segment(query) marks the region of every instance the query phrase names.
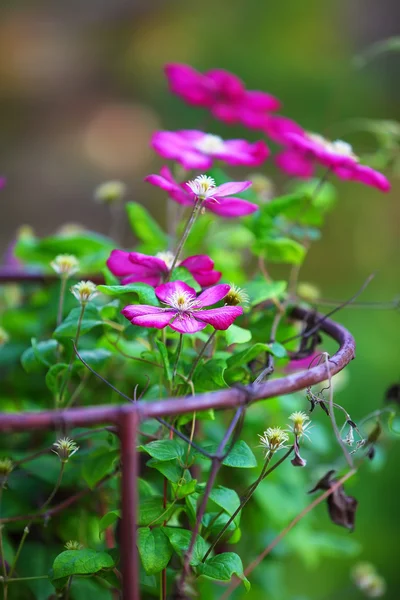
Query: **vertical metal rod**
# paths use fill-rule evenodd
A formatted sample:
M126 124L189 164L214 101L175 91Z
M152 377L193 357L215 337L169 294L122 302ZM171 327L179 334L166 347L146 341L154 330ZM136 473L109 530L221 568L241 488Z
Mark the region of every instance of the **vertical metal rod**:
M119 428L121 448L122 470L122 481L121 485L122 505L121 550L123 585L123 600L140 600L138 562L138 555L136 543L137 509L138 454L136 450L136 443L138 424L139 419L136 411L121 411L119 423Z

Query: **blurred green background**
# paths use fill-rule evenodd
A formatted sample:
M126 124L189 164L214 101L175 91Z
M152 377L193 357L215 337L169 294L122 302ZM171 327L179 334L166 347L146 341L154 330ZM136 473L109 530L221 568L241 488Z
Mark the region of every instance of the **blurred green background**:
M162 164L148 147L150 135L157 128L207 127L209 131L232 137L246 133L240 128L227 128L168 94L162 67L168 61L189 63L201 70L217 67L229 69L243 78L249 88L267 90L282 99L284 114L300 122L305 128L341 138L348 120L357 117L400 120L400 54L383 55L358 71L353 65L353 57L375 41L399 34L400 6L397 0L282 0L278 2L255 0L152 1L96 0L60 2L47 0L3 2L0 11L0 156L0 169L9 181L1 196L0 246L5 251L19 225L30 224L39 235L49 234L68 221L108 233L108 210L92 202L94 186L105 179L120 178L128 184L130 198L144 203L163 223L165 203L159 191L141 181ZM393 190L388 196L360 185L338 183L340 203L328 220L322 240L314 245L301 274L301 280L317 284L325 298L345 299L353 294L372 271L377 273L361 300L389 300L399 294L400 225L399 180L393 179ZM356 531L351 536L363 545L361 559L373 562L388 582L387 599L396 600L400 596L398 504L400 444L385 443L386 462L381 469L365 467L350 491L360 500ZM348 367L349 383L339 397L354 417L380 406L386 387L400 379L400 312L349 308L336 317L350 329L357 341L357 359ZM295 560L285 572L292 600L363 597L350 585L349 570L352 560L326 559L317 569ZM349 137L357 153L371 150L371 137ZM271 163L265 166L280 193L283 180ZM324 506L316 512L325 528L334 529L327 519ZM261 579L268 576L268 565L260 567ZM260 598L260 586L247 597ZM275 597L268 590L262 598ZM127 232L126 245L132 241Z

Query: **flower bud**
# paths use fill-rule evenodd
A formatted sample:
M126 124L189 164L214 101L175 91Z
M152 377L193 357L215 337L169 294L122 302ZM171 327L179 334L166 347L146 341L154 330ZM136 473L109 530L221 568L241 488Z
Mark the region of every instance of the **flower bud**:
M265 431L263 435L259 435L261 444L260 445L266 449L266 456L279 450L287 447L286 443L289 439L289 435L279 427L275 427L273 428L269 428Z
M97 287L93 282L89 281L82 281L76 284L77 285L72 286L70 290L75 297L82 305L86 304L91 300L98 294Z
M97 202L107 204L111 204L119 202L123 199L126 194L126 186L123 182L116 180L111 180L101 184L96 188L94 193L94 197Z
M317 302L320 298L320 290L315 286L309 283L304 282L298 284L297 289L297 295L302 299L308 302Z
M62 438L58 440L53 444L55 447L55 449L51 451L58 455L62 463L67 463L70 457L77 452L79 448L73 440L67 437L66 438Z
M66 279L70 277L79 270L79 262L77 258L73 255L65 254L57 255L54 260L49 264L61 278L66 278Z
M224 298L224 303L229 306L246 305L249 303L249 297L247 293L242 289L231 283L231 288L227 294Z
M373 564L364 562L366 563L359 563L352 569L352 578L356 586L369 598L375 598L383 596L386 591L386 585L385 581L376 571L376 570Z
M83 547L84 546L77 541L75 540L69 540L65 545L66 550L81 550Z
M14 465L11 459L7 458L1 458L0 461L0 488L4 486L10 474L13 470L14 469Z

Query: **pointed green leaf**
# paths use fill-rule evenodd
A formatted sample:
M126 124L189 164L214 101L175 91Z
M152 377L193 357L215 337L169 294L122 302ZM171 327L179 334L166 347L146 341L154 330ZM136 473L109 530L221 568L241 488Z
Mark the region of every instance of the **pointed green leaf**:
M244 574L242 561L237 554L231 552L227 552L216 555L210 558L204 563L199 564L197 568L200 575L209 579L220 581L230 581L233 575L236 575L242 581L247 591L250 589L250 584Z
M144 569L148 575L156 574L162 571L168 564L172 555L173 550L168 538L164 533L164 528L155 528L151 529L146 527L144 528L139 528L137 532L137 544L140 556Z
M135 202L127 202L126 207L129 221L132 229L136 236L149 250L152 249L159 250L168 246L168 239L166 235L150 214L142 205Z
M165 527L163 530L165 534L169 539L171 545L177 554L181 557L185 555L189 547L192 537L192 531L186 530L187 529ZM209 546L209 544L199 535L197 535L193 550L192 556L189 565L196 566L201 563L201 561Z
M153 306L159 306L159 303L155 294L153 287L147 284L139 282L140 283L132 283L125 285L101 285L97 286L98 291L109 296L118 297L133 294L137 296L140 304L145 304Z
M224 330L225 337L228 345L245 343L251 341L252 335L250 331L237 326L233 323L225 332Z
M80 550L68 550L61 553L55 559L52 568L52 578L54 580L75 575L88 575L96 573L103 569L112 568L114 565L114 559L106 552L99 552L89 549L82 549Z

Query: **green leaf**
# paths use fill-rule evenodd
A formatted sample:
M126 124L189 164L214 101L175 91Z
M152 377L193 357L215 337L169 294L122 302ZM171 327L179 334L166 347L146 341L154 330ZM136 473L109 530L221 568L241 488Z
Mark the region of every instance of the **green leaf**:
M92 367L96 369L104 366L108 360L112 357L112 352L106 349L102 348L99 348L91 350L82 350L79 352L81 357ZM75 363L83 366L81 362L77 359Z
M42 369L42 367L50 367L52 363L54 363L56 359L56 351L58 344L56 340L46 340L39 342L33 337L31 340L32 347L24 351L21 357L21 362L25 371L29 373L37 371Z
M121 511L119 510L112 510L104 515L100 520L99 523L99 537L101 537L101 535L105 529L114 524L121 516Z
M68 368L68 364L64 363L57 363L50 368L46 375L45 381L47 386L52 393L56 395L58 394L62 385L64 377L65 372Z
M197 292L201 292L201 287L196 281L190 272L184 267L178 267L174 269L170 278L170 281L182 281L191 287Z
M242 561L237 554L230 552L222 553L208 559L205 563L199 564L197 568L200 575L209 579L220 581L230 581L233 575L235 575L240 579L241 579L247 591L250 589L250 584L244 574Z
M139 508L138 525L147 527L146 526L159 524L163 521L168 520L174 511L175 510L175 506L171 504L164 508L163 505L163 500L162 496L157 498L147 498L140 502Z
M99 481L113 470L115 462L119 459L120 454L119 450L112 450L103 447L92 453L87 457L86 456L83 466L83 477L89 486L92 490Z
M185 478L181 478L181 480L176 484L171 482L171 486L173 493L173 497L179 499L185 498L185 497L190 495L196 492L197 487L197 483L198 483L196 479L192 479L191 481L185 482Z
M234 354L228 358L227 363L228 368L231 369L241 366L246 365L253 360L260 354L263 352L271 353L271 349L270 345L261 343L257 343L240 352Z
M140 303L153 306L159 306L159 303L155 294L153 287L144 283L132 283L125 285L101 285L97 286L98 291L109 296L117 297L124 296L128 294L136 294Z
M111 251L115 247L115 242L111 239L91 231L84 231L65 235L52 236L42 239L31 236L22 236L17 242L15 250L16 256L28 264L41 265L50 271L49 264L58 254L73 254L80 260L80 272L98 272L102 269L107 258Z
M82 549L80 550L68 550L61 553L55 559L52 568L52 574L51 579L55 580L74 575L88 575L96 573L103 569L108 569L114 567L114 560L107 552L99 552L89 549Z
M285 214L289 211L295 209L301 209L304 205L304 201L310 199L306 191L301 191L296 193L286 195L274 198L268 203L263 206L261 210L266 213L272 217L275 217L282 214Z
M166 439L164 440L159 440L153 441L145 445L139 446L139 450L146 452L155 459L159 461L170 461L176 459L182 458L184 455L184 449L182 445L178 440L174 439Z
M168 238L158 224L144 207L140 204L133 202L127 202L126 207L129 221L132 229L138 239L150 249L158 250L157 249L168 247Z
M220 532L222 528L226 526L230 518L230 517L227 513L207 512L204 516L203 520L203 524L206 528L208 534L214 537ZM238 527L235 519L234 521L231 521L226 530L223 537L224 540L230 540L233 534L237 531Z
M236 491L232 489L224 487L219 485L220 486L215 487L210 494L210 499L216 504L220 507L228 514L232 516L239 507L240 505L240 499ZM235 522L239 523L240 519L240 514L239 512L235 519Z
M257 466L257 461L253 453L247 444L242 440L237 441L227 456L224 460L222 464L226 466L232 467L243 468L252 468ZM206 445L205 448L208 452L213 453L218 449L218 444Z
M243 440L239 440L233 447L229 454L224 460L222 464L226 466L232 467L243 468L252 468L257 466L257 461L253 453L247 444Z
M287 357L287 352L284 346L281 344L277 342L272 342L274 343L269 344L270 352L277 358L283 358Z
M251 341L252 335L250 331L237 326L233 324L225 331L224 330L225 337L228 345L245 343Z
M155 528L151 529L147 527L145 528L139 528L137 532L137 543L140 556L144 569L148 575L156 574L162 571L168 564L172 555L173 550L168 538L164 533L164 528Z
M166 536L168 537L172 547L179 556L183 558L189 547L192 536L192 531L186 530L187 529L165 527L163 530ZM200 564L202 559L208 548L209 544L199 535L197 534L190 563L191 566L196 566Z
M176 459L168 461L158 461L155 459L151 459L147 462L147 466L157 469L161 473L171 482L176 484L182 481L182 478L186 482L191 481L191 476L188 470L179 465L178 461Z
M64 321L56 328L53 335L57 338L75 338L79 319L81 312L81 308L78 307L71 310L71 311ZM97 307L93 304L89 303L85 309L83 318L81 324L80 335L87 333L97 326L104 325L108 325L101 318Z
M156 342L157 347L158 347L164 369L164 373L167 381L170 383L172 382L172 372L169 360L168 352L166 347L164 343L159 340L155 340Z
M306 249L298 242L289 238L283 237L279 237L275 238L269 238L255 242L253 249L256 254L264 254L269 262L295 264L302 264L306 254Z
M195 387L197 392L217 390L226 387L227 385L224 378L224 372L227 366L226 359L216 359L216 358L205 362L207 363L200 365L196 370L193 379L195 383Z
M282 280L283 281L275 281L271 282L261 281L254 281L249 283L246 287L246 291L249 295L250 299L250 305L253 306L270 299L280 299L285 293L287 286L287 282Z

